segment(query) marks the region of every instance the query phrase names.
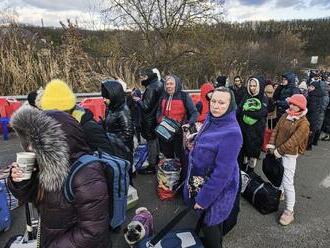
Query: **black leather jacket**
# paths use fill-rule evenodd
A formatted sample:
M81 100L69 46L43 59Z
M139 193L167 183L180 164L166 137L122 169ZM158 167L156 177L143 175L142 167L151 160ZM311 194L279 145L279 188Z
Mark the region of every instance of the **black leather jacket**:
M125 102L117 111L109 111L109 112L106 119L106 128L109 133L116 134L124 143L130 150L131 151L133 151L133 141L134 129L130 111L128 107Z
M155 77L144 81L143 84L146 88L143 94L142 99L138 103L142 110L142 136L147 140L151 140L156 138L156 135L154 131L157 125L156 115L160 99L164 91L164 87L162 82L157 79L159 78Z
M125 145L129 148L132 153L133 149L133 142L134 128L131 113L126 103L125 93L121 85L116 81L107 81L102 83L103 90L102 91L102 95L106 92L106 96L102 96L110 99L110 103L108 107L108 111L106 115L105 129L108 132L115 135L123 141Z

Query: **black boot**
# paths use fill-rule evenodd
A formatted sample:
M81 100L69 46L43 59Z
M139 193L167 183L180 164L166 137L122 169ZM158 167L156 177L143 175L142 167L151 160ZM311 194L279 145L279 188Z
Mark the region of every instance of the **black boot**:
M318 145L318 141L320 137L321 133L321 130L319 130L315 132L315 136L313 138L312 145L318 146L316 145Z

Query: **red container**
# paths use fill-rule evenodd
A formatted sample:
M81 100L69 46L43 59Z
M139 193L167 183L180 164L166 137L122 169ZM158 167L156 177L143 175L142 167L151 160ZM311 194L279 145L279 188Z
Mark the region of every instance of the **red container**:
M20 108L21 104L20 102L15 99L5 98L0 98L0 118L2 118L1 124L0 127L0 134L4 132L2 131L6 131L5 134L7 138L4 139L7 139L8 137L8 130L3 128L4 123L9 123L10 118L17 109ZM5 119L9 121L4 121ZM9 127L9 124L6 126Z
M106 106L105 106L103 98L99 97L97 98L88 98L83 100L80 104L81 107L88 109L93 113L94 117L95 120L98 121L105 116L105 112Z
M9 116L9 118L13 115L15 111L19 109L21 107L21 103L15 99L13 99L7 98L7 101L8 105L6 107L6 113L8 118Z
M9 98L0 98L0 113L1 117L6 117L10 118L17 109L21 107L21 103L15 99Z
M8 104L6 98L0 98L0 117L7 117L6 111L6 107Z

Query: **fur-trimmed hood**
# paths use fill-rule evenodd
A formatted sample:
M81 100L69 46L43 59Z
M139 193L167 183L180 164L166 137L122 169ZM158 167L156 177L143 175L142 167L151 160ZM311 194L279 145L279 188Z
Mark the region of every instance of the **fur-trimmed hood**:
M265 81L263 77L250 77L247 82L247 91L250 96L255 97L259 99L262 99L264 97ZM252 94L250 91L250 85L252 80L256 82L257 84L257 90L256 94Z
M20 138L21 144L24 151L31 151L36 153L36 157L39 170L39 184L47 191L57 191L61 189L65 179L68 174L69 168L72 162L84 153L89 152L89 147L87 146L83 132L79 125L69 114L59 111L44 111L28 106L23 106L13 116L10 123Z

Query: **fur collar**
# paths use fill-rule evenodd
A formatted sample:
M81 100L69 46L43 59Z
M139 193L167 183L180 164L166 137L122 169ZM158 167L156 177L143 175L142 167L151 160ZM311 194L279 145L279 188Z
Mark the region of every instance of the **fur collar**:
M36 153L37 162L39 167L39 182L42 188L43 188L47 191L57 191L61 190L63 184L68 174L69 162L69 148L65 134L61 128L61 124L51 117L46 115L46 113L36 108L29 106L22 106L14 115L11 120L11 125L18 135L20 139L22 147L26 152L29 146L32 145L32 151Z

